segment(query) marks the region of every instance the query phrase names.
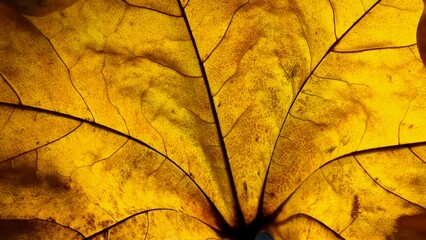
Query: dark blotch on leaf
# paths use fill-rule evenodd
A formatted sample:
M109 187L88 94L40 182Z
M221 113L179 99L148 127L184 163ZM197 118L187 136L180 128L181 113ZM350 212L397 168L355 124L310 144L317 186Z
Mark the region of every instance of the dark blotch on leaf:
M355 195L352 203L351 218L356 218L358 216L359 212L359 200L357 195Z
M425 9L420 19L417 30L417 42L418 50L420 54L422 60L425 65L426 65L426 13L425 15L426 10ZM425 4L425 0L423 1Z
M48 239L74 239L76 240L83 239L83 236L79 233L71 229L58 225L52 217L45 220L39 219L0 219L0 239L9 240L25 240Z
M397 230L391 238L391 239L400 240L422 240L426 239L426 212L421 214L410 216L403 216L398 218L397 220L397 224L396 228Z
M37 179L36 172L36 166L30 162L13 167L11 161L1 163L0 168L0 175L4 183L8 182L12 185L16 185L24 187L32 187L40 185L42 182Z
M2 0L2 2L9 7L20 13L33 16L41 16L49 14L53 12L62 10L70 6L78 0Z
M21 235L22 236L26 234L33 234L37 229L36 223L34 221L26 220L2 220L4 219L0 220L0 236L4 239L19 239Z
M50 188L60 190L70 190L71 179L68 177L61 176L58 174L47 174L43 177L43 181L45 181L48 185Z

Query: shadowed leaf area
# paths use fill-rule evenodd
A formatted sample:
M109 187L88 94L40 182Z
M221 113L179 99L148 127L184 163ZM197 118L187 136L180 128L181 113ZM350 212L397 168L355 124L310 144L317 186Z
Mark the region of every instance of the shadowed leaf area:
M397 231L394 236L395 239L410 239L417 240L424 239L426 235L426 215L424 214L418 214L420 215L408 216L404 216L400 217L397 221L398 225L397 227Z
M316 1L294 0L273 1L255 0L78 0L1 0L0 8L0 239L88 239L92 240L163 239L232 239L236 240L351 239L415 240L426 239L426 66L426 30L424 4L421 0L320 0Z

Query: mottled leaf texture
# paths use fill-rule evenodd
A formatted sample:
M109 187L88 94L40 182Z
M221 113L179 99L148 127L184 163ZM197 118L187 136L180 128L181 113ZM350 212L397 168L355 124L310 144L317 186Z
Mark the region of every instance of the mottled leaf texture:
M422 0L290 0L274 1L252 0L39 0L1 0L0 9L0 239L80 239L97 240L158 239L284 239L357 239L414 240L426 239L426 66L426 16Z

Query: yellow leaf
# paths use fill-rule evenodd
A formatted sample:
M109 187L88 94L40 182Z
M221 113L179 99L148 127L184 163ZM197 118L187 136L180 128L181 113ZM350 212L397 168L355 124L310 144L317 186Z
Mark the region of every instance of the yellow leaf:
M421 239L425 237L426 191L426 69L424 64L426 43L423 3L419 0L318 1L202 0L163 1L145 0L54 0L34 1L4 0L0 5L0 218L0 236L7 239L385 239Z

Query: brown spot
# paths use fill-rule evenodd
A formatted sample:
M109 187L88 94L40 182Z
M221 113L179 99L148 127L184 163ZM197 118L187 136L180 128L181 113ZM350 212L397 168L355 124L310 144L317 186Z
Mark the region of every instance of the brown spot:
M87 224L93 229L95 228L95 220L94 222L95 215L93 213L89 213L87 217L82 217L85 219L86 219Z
M376 208L376 212L384 212L387 210L385 208L378 206Z
M332 147L331 147L327 149L326 148L326 153L331 153L338 147L334 146Z
M357 195L355 195L352 203L351 218L353 218L353 219L357 217L359 213L359 200Z
M349 142L350 141L348 137L346 135L341 141L341 144L342 142L343 146L346 146Z
M114 221L108 220L104 220L106 221L101 221L100 224L103 228L109 227L113 222Z
M422 179L421 179L417 177L410 178L410 181L409 181L411 185L415 186L423 184L422 183Z

